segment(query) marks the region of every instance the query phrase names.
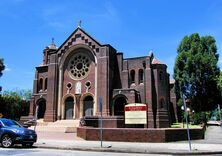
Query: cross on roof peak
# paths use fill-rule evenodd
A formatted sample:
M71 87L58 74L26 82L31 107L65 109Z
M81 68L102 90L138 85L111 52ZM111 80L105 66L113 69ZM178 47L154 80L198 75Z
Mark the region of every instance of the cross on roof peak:
M78 28L81 28L81 25L82 21L80 19L78 22Z
M55 44L54 41L54 37L52 37L52 43L50 44Z

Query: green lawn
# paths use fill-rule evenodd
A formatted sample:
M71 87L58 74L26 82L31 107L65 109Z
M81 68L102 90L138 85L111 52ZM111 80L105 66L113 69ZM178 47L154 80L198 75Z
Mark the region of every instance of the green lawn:
M171 128L183 128L183 123L173 123L171 126ZM195 125L189 124L189 128L201 128L201 125ZM186 123L184 123L184 128L187 128Z

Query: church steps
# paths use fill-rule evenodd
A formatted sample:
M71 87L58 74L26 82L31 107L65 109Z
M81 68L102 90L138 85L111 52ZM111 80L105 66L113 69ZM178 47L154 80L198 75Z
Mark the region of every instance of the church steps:
M32 128L30 129L35 129L38 133L38 131L41 132L60 132L71 133L75 133L77 128L79 125L79 120L59 120L55 122L37 122L36 128L35 126L30 127Z

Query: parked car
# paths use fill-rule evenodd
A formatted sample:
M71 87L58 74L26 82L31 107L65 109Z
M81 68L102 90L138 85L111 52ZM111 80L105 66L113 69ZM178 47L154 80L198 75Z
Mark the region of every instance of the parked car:
M21 144L24 146L29 146L31 147L37 140L37 135L35 131L30 129L25 128L22 126L17 122L13 120L2 118L0 118L0 142L2 146L6 148L11 147L15 144Z

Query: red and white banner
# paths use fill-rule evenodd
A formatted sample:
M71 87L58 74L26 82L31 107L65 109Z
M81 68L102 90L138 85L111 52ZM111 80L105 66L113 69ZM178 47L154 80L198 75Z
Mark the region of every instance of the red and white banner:
M133 104L129 104L125 105L125 124L147 124L147 110L148 112L147 106L146 104L136 103L131 103Z

